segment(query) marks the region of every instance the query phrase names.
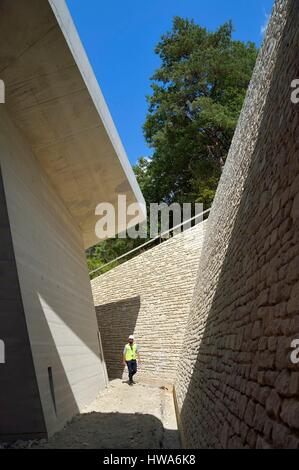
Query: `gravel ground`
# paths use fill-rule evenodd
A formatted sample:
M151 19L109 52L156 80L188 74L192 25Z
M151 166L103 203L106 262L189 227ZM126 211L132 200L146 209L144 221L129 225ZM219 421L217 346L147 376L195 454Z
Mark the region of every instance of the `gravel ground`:
M179 439L175 414L171 387L152 384L138 383L132 386L121 380L110 381L109 387L98 396L96 400L87 407L58 433L48 440L24 442L19 441L9 447L11 448L54 449L142 449L171 449L180 448Z

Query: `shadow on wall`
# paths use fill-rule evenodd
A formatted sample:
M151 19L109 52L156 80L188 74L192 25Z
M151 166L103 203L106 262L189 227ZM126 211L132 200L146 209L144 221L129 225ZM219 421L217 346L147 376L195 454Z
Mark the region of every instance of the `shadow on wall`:
M101 334L102 344L108 375L110 380L122 377L124 369L122 363L122 357L123 349L128 340L128 336L134 332L140 308L140 296L130 298L112 303L95 306L99 330Z
M299 105L295 106L290 102L290 83L295 76L299 76L298 53L299 30L292 26L295 35L286 37L280 50L272 84L267 100L257 143L252 158L231 236L216 288L213 295L193 372L181 411L180 418L185 444L188 448L237 448L274 447L283 448L298 447L298 426L292 418L291 409L298 409L298 389L290 396L289 388L293 371L299 368L291 363L289 357L291 340L298 336L298 326L299 306L290 300L292 287L299 281L298 257L299 253L298 181L294 184L295 179L299 172L298 147ZM198 297L197 309L204 316L206 297ZM299 20L298 6L290 20L296 25ZM287 49L292 56L287 58L288 67L283 67ZM199 322L194 315L192 321L193 328ZM279 385L283 375L285 392ZM297 193L297 207L295 211L293 200ZM190 343L191 331L185 339ZM215 244L214 253L220 246Z
M0 333L5 343L5 363L0 365L0 441L3 435L6 440L14 440L14 435L45 437L46 433L39 396L25 318L17 272L10 227L2 178L1 166L0 168L0 312L1 320ZM35 401L34 407L31 405Z
M43 421L44 427L40 432L39 420L44 420L42 412L38 407L40 403L40 396L32 394L27 398L23 391L30 379L33 384L33 378L27 376L28 358L24 355L25 363L20 367L12 360L1 366L0 383L2 388L8 387L8 393L0 394L0 403L6 406L0 408L0 442L14 442L18 439L36 439L49 437L49 430L51 435L58 432L67 420L80 413L80 406L74 385L70 383L64 364L65 357L60 353L45 315L39 319L44 321L43 327L44 337L48 340L45 344L46 354L39 359L44 363L42 369L45 374L44 390L48 390L43 396L47 409L47 416L48 432ZM84 368L90 367L90 353L98 361L102 361L100 351L96 349L96 345L86 345L76 332L69 323L66 327L71 339L81 344L87 354L88 361ZM37 305L51 309L53 316L55 311L48 304L41 303L41 297L37 294L36 299ZM95 393L88 397L89 389L88 381L85 387L87 397L84 404L89 404L95 397ZM7 354L8 358L13 360L13 348L8 341ZM93 365L99 377L103 374L102 370ZM30 425L27 421L26 414L32 415ZM23 357L18 351L17 360ZM14 408L19 415L15 417L13 412ZM56 315L57 321L62 317ZM11 401L15 398L15 404ZM68 343L62 346L67 347Z
M68 354L61 354L61 349L69 349L75 344L87 353L86 358L94 357L99 364L101 360L98 339L94 330L91 331L94 340L93 344L85 329L64 309L58 304L52 305L52 301L46 297L49 287L46 282L41 290L43 295L31 293L31 309L36 312L36 320L42 339L42 352L38 358L38 371L42 374L40 378L43 385L42 392L39 391L26 322L14 252L4 190L0 168L0 290L1 337L5 340L5 356L6 362L0 366L0 441L11 442L20 439L42 438L60 429L66 421L79 411L80 407L74 389L74 377L71 385L63 362L70 358ZM60 325L69 335L68 344L65 337L61 338L60 333L60 351L50 328L49 315L56 325ZM88 382L81 390L85 404L94 399L100 388L90 396ZM92 374L96 370L100 382L103 371L94 367ZM91 367L89 363L83 365L81 357L81 368ZM67 308L72 311L72 305L70 301ZM89 288L89 281L86 272L86 283ZM42 408L41 395L43 399L44 411ZM79 360L75 366L80 367ZM102 383L106 382L103 376ZM46 423L44 413L47 417ZM88 270L84 265L83 269Z
M46 443L41 445L42 448L63 449L73 448L82 449L144 449L179 448L179 440L178 431L165 429L161 421L153 415L145 414L138 414L106 413L92 412L75 417L67 427L67 428L56 434Z

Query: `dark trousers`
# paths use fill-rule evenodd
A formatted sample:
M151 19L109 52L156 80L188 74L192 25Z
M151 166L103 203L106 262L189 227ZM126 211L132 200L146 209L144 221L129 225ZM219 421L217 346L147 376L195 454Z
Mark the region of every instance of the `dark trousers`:
M137 370L137 361L135 360L129 360L131 361L126 361L128 369L129 376L129 380L132 381L134 375L136 374Z

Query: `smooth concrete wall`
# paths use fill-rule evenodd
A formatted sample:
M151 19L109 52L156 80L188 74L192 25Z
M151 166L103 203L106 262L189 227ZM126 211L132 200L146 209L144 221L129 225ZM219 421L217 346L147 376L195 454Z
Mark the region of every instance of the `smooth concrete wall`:
M184 332L195 282L207 220L120 265L107 273L100 275L92 281L92 288L99 326L102 336L103 346L108 372L110 378L122 377L123 371L122 362L122 351L129 335L134 333L140 350L142 363L138 376L140 380L155 380L173 383L179 358L185 355L185 349L182 345Z
M29 147L9 118L5 106L0 106L0 160L17 267L24 309L41 401L48 434L55 432L82 407L91 401L105 385L105 366L100 354L98 330L81 234L78 228L51 186L48 179L30 151Z
M18 278L11 234L1 173L0 168L0 295L0 334L4 350L1 347L0 370L0 441L15 440L19 438L46 437L46 431L33 362Z
M299 0L278 0L256 66L251 84L209 218L209 224L202 251L199 273L185 336L185 354L180 363L175 387L182 434L185 446L189 448L299 448L299 366L290 360L291 344L299 335L299 161L298 157L299 105L291 102L291 82L299 76L298 55L299 33Z

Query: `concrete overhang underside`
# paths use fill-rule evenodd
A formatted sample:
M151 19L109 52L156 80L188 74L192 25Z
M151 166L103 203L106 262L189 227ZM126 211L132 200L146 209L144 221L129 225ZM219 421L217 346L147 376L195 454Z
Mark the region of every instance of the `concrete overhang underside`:
M99 242L95 234L95 225L98 218L95 214L95 207L102 202L110 202L116 209L118 194L127 195L127 205L138 202L143 206L144 200L114 125L111 117L64 0L0 0L0 78L5 82L6 96L6 106L13 121L23 134L58 194L82 231L85 249ZM116 228L116 232L120 233L130 226L130 218L125 224Z

